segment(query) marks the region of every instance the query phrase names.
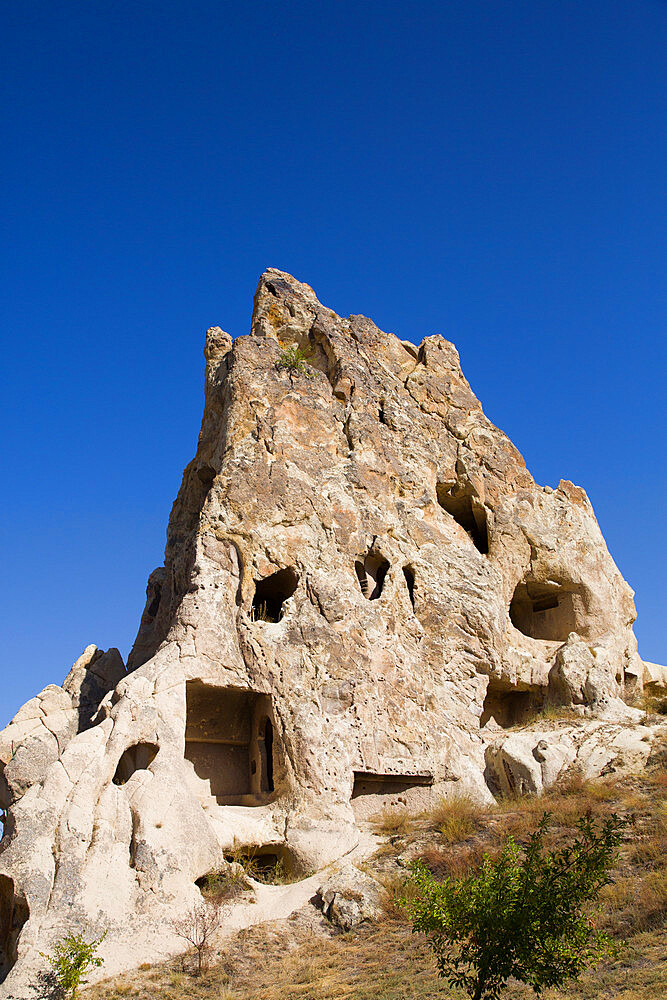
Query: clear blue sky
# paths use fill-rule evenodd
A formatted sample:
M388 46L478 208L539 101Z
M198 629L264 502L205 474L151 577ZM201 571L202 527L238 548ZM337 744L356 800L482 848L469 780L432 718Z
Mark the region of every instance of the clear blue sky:
M263 2L107 0L26 0L4 6L0 60L3 151L2 220L7 249L0 302L4 346L0 672L0 726L45 683L60 681L86 644L117 645L126 656L138 625L148 573L162 561L167 520L184 466L194 453L202 406L203 332L214 323L237 335L248 331L254 285L265 266L277 266L312 284L321 300L342 314L361 312L413 342L438 331L458 345L465 373L492 420L511 435L538 482L555 485L562 476L586 487L614 558L637 594L639 651L647 659L665 660L665 511L667 504L665 449L665 167L667 4L662 0L446 0L438 2Z

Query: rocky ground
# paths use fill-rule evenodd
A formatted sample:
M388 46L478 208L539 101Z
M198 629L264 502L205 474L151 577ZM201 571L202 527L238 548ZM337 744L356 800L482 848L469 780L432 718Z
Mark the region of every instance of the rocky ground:
M594 784L574 778L543 796L501 799L496 808L481 808L467 799L444 802L427 813L413 815L402 809L384 810L368 827L378 838L378 847L359 870L359 896L374 904L370 883L381 885L379 910L349 930L342 930L322 913L322 894L286 918L259 924L219 938L210 967L201 977L194 976L192 959L188 956L166 965L149 966L89 988L85 1000L183 1000L187 997L208 1000L408 1000L463 997L438 980L426 940L411 933L410 922L395 901L409 858L422 857L435 873L460 875L478 862L484 852L496 852L508 834L523 842L545 809L551 812L551 839L556 842L571 833L574 820L589 809L599 818L614 812L632 819L613 884L603 890L600 924L621 944L619 955L561 991L546 991L545 1000L611 998L652 1000L667 993L667 850L667 732L657 747L646 770L637 775L610 776ZM507 1000L522 1000L534 994L519 983L510 983ZM307 880L309 890L319 881L316 876ZM353 905L356 894L342 890Z

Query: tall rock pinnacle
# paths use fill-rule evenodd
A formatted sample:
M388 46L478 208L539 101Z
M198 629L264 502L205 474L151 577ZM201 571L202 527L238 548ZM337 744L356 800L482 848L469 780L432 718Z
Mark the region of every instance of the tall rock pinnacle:
M6 815L0 852L0 977L7 997L31 998L43 960L39 955L70 930L104 933L105 974L179 951L172 921L200 899L197 880L226 866L225 856L239 845L278 855L297 871L319 869L355 846L363 821L388 803L419 809L437 797L466 793L488 802L501 791L539 793L574 767L589 776L639 763L649 754L651 732L623 699L641 686L643 669L632 630L635 613L631 591L613 563L584 490L563 480L556 489L536 485L515 446L487 418L461 371L456 348L440 336L427 336L418 347L383 332L364 316L341 318L320 303L310 287L273 268L263 274L256 293L250 334L234 340L216 326L206 336L205 408L196 454L187 468L170 516L164 565L149 575L146 607L126 671L117 652L88 648L62 686L51 685L24 706L0 736L0 803ZM550 704L570 710L570 720L551 725L538 714Z

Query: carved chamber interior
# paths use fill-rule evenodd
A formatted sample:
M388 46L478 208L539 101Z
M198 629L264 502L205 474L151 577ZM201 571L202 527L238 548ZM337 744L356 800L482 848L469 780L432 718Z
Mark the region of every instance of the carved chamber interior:
M540 583L528 580L520 582L515 590L509 609L509 616L514 627L528 637L542 640L564 642L572 631L584 637L588 637L589 633L585 604L581 588L573 584L563 584L554 582Z
M356 820L367 820L385 807L403 807L412 810L427 808L430 803L431 793L434 777L432 773L384 773L364 771L355 771L351 799L351 803Z
M488 686L480 719L480 727L484 727L489 720L493 718L497 724L504 728L508 728L525 723L542 707L544 699L542 693L527 690L519 691L509 686L491 681Z
M270 697L256 692L232 688L220 688L193 681L186 684L187 713L185 741L185 758L191 762L198 777L210 783L211 793L220 805L260 805L267 801L274 789L275 740Z
M16 962L18 942L22 928L29 918L29 909L26 901L16 894L13 879L0 874L0 983L4 980Z

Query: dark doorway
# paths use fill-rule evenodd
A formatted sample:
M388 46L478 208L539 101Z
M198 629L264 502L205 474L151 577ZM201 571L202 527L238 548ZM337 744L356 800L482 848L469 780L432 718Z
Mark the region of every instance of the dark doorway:
M261 765L260 780L260 791L264 793L270 793L274 791L273 767L273 727L270 718L266 717L260 725L258 740L259 752Z
M4 981L16 962L18 942L22 929L29 917L29 908L25 899L15 892L14 880L4 875L0 875L0 982Z

